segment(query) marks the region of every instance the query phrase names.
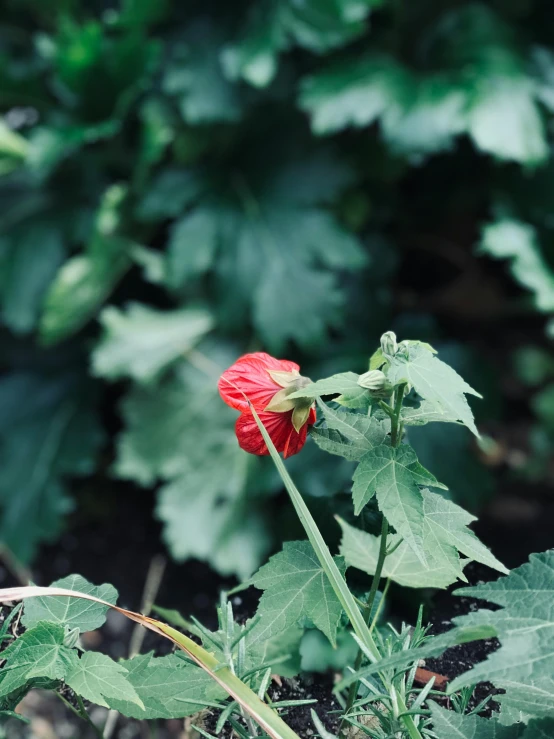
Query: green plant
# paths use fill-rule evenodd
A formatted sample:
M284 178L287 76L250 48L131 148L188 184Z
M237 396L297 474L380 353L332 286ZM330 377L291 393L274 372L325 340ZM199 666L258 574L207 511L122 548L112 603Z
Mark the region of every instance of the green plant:
M530 0L402 3L380 0L252 0L173 3L154 1L7 0L0 24L0 347L5 371L0 388L5 426L0 427L2 544L25 564L58 535L77 499L74 480L94 474L132 481L153 494L165 541L175 559L200 558L223 573L249 577L268 553L274 513L268 498L280 489L270 469L236 454L229 413L214 410L213 378L241 352L260 347L297 358L315 377L346 367L365 369L365 345L394 322L434 341L447 334L466 352L479 351L483 336L452 330L451 313L475 328L498 315L508 317L497 330L510 342L510 321L537 310L548 319L552 312L551 186L552 40L547 5ZM459 502L470 497L473 511L492 480L454 428L426 441L429 460L441 463L456 445L458 464L473 475L450 485ZM454 302L456 294L489 295L481 281L465 282L487 259L496 279L508 265L527 290L491 309L488 300ZM310 489L333 497L348 481L348 465L334 468L314 448ZM206 461L221 446L230 475L218 476ZM33 476L24 451L42 461L42 475ZM191 496L185 481L195 471L200 502ZM184 537L190 521L212 537ZM103 413L121 395L117 423ZM116 448L115 465L106 466L106 448ZM481 356L475 372L483 374L487 358ZM73 446L76 427L87 436Z
M480 610L454 619L454 629L439 636L429 636L422 624L422 610L414 628L404 625L398 630L378 617L391 580L412 587L442 587L464 577L461 554L507 574L506 569L466 526L472 519L460 507L425 486L442 487L417 460L404 435L413 423L460 422L477 433L465 394L472 390L428 345L418 341L397 342L393 332L387 332L364 375L347 372L311 383L295 380L284 395L292 402L316 399L320 417L309 433L328 451L355 460L353 503L358 516L374 495L382 522L380 538L340 520L343 533L340 556L333 557L272 442L293 410L280 399L269 412L264 394L248 397L249 389L262 387L250 369L254 360L257 373L268 362L267 355L250 355L236 363L219 384L225 398L225 377L234 377L234 392L247 398L241 413L251 415L266 452L271 455L309 540L289 542L240 587L254 587L263 591L254 617L242 624L235 623L231 602L223 595L218 611L219 629L213 633L196 620L157 610L201 641L203 646L160 621L119 609L123 614L167 638L183 650L184 656L155 657L150 653L119 662L80 647L80 633L100 626L118 594L108 584L97 589L78 575L53 584L51 588L15 588L0 592L2 602L26 598L20 623L13 635L5 623L0 638L9 640L0 674L0 693L5 717L10 717L22 696L35 686L57 690L63 683L71 689L79 715L90 723L83 698L136 718L151 719L191 715L206 707L219 713L214 732L220 733L227 724L243 739L265 734L292 739L296 735L286 726L286 712L312 700L273 701L267 693L272 675L292 676L300 671L300 645L306 628L319 629L333 646L348 623L359 651L334 689L341 707L340 737L348 736L350 726L374 739L397 737L449 739L448 727L472 731L506 732L506 736L550 736L554 707L551 697L551 612L554 575L552 552L532 556L530 563L496 581L457 591L504 607L499 611ZM419 660L439 654L450 646L495 636L502 647L485 661L454 680L449 687L456 712L446 712L434 703L433 679L422 689L413 684ZM479 680L489 680L503 691L500 716L485 721L467 710L470 695ZM355 598L345 578L346 567L355 567L373 576L365 603ZM316 729L325 738L331 736L315 706L313 717ZM388 579L384 594L376 601L381 577Z

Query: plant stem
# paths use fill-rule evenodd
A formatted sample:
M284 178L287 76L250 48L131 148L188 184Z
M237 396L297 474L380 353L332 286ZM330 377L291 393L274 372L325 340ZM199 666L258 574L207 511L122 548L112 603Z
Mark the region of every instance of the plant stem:
M394 411L391 417L391 446L396 449L399 445L402 437L402 425L400 418L406 383L400 385L396 388L395 395Z
M371 587L366 603L365 619L368 626L371 624L373 607L381 578L382 571L387 553L387 541L389 526L387 519L383 516L381 534L379 553L376 568ZM356 699L359 688L360 680L351 684L348 695L347 702L339 730L339 736L344 738L344 731L346 727L346 716L350 711ZM362 664L364 654L359 648L354 666L354 671L358 671Z
M373 606L379 586L385 560L387 556L387 539L389 531L389 525L387 519L383 515L378 559L370 591L366 603L366 622L369 627L371 623ZM400 418L404 395L405 383L398 386L395 391L393 408L387 405L385 409L391 419L391 445L394 449L399 446L402 436L402 425ZM350 685L346 706L339 730L339 738L344 739L346 724L346 717L350 711L357 697L360 681L356 681ZM361 649L359 649L354 666L355 673L359 670L362 664L364 655Z
M99 728L92 720L87 712L82 699L78 694L75 694L79 709L78 712L81 717L89 724L99 739L104 739L103 732Z

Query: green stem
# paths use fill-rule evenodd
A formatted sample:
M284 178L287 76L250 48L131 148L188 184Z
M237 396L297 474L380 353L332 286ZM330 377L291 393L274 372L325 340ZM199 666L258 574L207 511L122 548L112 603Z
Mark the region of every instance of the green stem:
M378 589L387 552L387 541L389 526L387 519L383 515L380 545L378 559L375 572L366 603L365 616L366 623L369 627L372 621L372 615L373 607ZM359 689L360 681L359 680L351 684L348 695L346 707L344 713L339 730L339 737L344 738L346 726L346 717L349 713L356 699ZM354 666L356 672L361 668L364 654L359 648Z
M87 712L82 699L78 694L75 694L76 699L78 704L78 711L76 711L85 722L89 724L98 738L100 739L104 739L103 732L99 728L92 720Z
M379 586L385 560L389 553L387 549L387 539L389 531L389 525L387 519L383 516L380 544L377 564L366 606L366 622L372 629L374 625L371 621L371 616L375 599ZM394 404L392 408L388 404L382 403L383 408L391 418L391 446L395 448L399 446L402 438L403 425L400 419L406 383L402 383L395 389ZM344 739L346 727L346 717L352 708L358 693L360 681L355 681L350 687L346 706L339 730L339 738ZM405 717L409 721L405 721L407 730L412 739L420 739L420 733L410 717ZM361 649L359 649L354 666L355 673L359 670L362 664L364 655Z
M391 417L391 446L395 448L399 446L402 436L402 424L400 418L406 383L400 385L396 388L395 395L394 411Z

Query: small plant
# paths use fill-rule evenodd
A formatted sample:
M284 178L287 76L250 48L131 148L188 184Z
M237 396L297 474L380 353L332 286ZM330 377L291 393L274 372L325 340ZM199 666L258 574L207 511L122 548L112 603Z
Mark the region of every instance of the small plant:
M466 394L478 395L429 345L409 339L398 343L393 332L387 332L363 375L347 372L313 382L301 376L298 365L259 353L243 356L221 376L219 387L223 399L241 414L236 426L239 444L249 452L272 457L308 538L289 542L240 587L254 587L262 592L256 613L245 623L236 623L230 601L222 594L216 632L168 613L173 622L193 635L201 644L160 621L119 609L123 614L171 640L182 651L165 657L142 654L119 662L80 647L81 632L100 627L118 595L111 586L94 587L78 575L53 584L51 588L17 588L0 592L2 602L26 598L22 612L8 617L0 634L5 647L0 675L0 695L4 716L11 716L22 696L34 687L70 690L77 713L90 723L84 700L94 702L135 718L152 719L191 716L206 708L218 714L213 730L216 735L228 727L242 739L265 736L287 739L297 736L287 725L287 712L313 700L273 701L269 689L273 676L291 677L300 671L299 650L306 630L317 629L334 648L347 630L357 647L357 654L348 657L334 690L340 709L336 733L329 731L330 720L313 705L314 730L324 738L366 735L371 738L448 739L452 737L549 737L554 717L552 607L554 592L554 551L532 556L530 563L510 574L467 526L475 519L447 497L446 487L419 462L409 440L411 426L441 422L461 424L478 435ZM325 451L356 463L352 488L353 514L336 520L343 532L339 555L333 557L281 458L301 452L308 435ZM507 575L497 581L457 591L501 606L499 611L482 610L454 619L454 628L439 636L429 636L420 615L415 626L396 629L380 619L390 582L413 588L443 588L465 578L464 568L471 559ZM455 645L495 636L502 646L487 659L448 684L452 711L439 706L433 677L422 687L414 681L420 661ZM485 680L502 689L500 715L487 719L477 716L486 703L468 710L475 683ZM345 578L347 568L356 568L372 578L364 601L354 595ZM381 534L366 531L365 512L371 504ZM211 736L205 727L195 724L202 735Z

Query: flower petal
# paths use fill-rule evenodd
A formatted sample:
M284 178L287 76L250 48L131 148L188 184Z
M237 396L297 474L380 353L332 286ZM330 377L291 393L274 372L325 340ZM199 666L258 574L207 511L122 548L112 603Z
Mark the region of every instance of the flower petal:
M287 372L298 371L299 367L296 363L286 360L280 360L262 352L243 355L234 364L221 375L218 384L219 393L226 404L240 411L249 411L248 399L252 403L257 411L262 411L270 402L273 397L281 388L269 375L268 370L278 370Z
M262 412L257 413L265 427L278 452L284 452L285 457L295 454L301 450L305 443L309 424L315 422L315 411L310 417L305 425L297 433L292 423L292 411L284 413ZM241 414L237 420L235 429L239 445L243 450L256 455L268 455L269 451L255 420L251 413L247 412Z

